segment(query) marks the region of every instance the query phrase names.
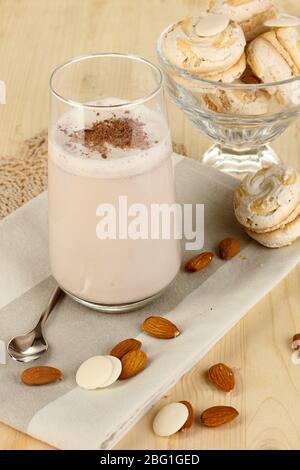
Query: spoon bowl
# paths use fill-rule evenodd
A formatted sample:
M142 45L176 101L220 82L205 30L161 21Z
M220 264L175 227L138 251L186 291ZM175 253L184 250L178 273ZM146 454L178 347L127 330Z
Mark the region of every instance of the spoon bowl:
M12 338L8 344L7 349L9 356L16 361L25 363L33 361L39 358L48 350L49 346L43 332L44 326L52 311L62 294L61 288L57 286L50 299L47 307L42 314L35 328L29 332L29 333Z

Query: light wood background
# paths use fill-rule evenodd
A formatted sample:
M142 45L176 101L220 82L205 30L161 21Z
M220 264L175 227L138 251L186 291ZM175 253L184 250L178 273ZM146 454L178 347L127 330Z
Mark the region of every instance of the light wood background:
M196 367L187 374L182 379L127 435L118 445L119 449L300 449L300 368L290 363L290 337L300 329L300 271L299 266L265 298L228 334L218 343ZM205 4L204 0L0 0L0 79L7 83L7 104L0 107L0 155L13 155L18 149L20 142L47 127L48 113L48 77L53 68L72 56L99 51L115 51L136 53L156 61L155 44L159 32L168 24L196 11ZM196 411L196 419L192 430L183 435L176 435L169 439L155 437L150 428L155 411L169 400L190 400ZM196 132L182 113L169 102L169 109L174 141L183 144L188 154L197 160L211 143ZM207 385L203 374L209 366L220 361L235 368L237 376L237 388L229 397ZM217 429L205 429L199 425L199 414L204 408L218 404L231 404L240 411L240 417L231 425ZM299 146L300 132L298 121L273 145L285 162L292 164L300 170ZM48 449L47 445L0 424L0 449ZM298 0L282 0L277 2L284 10L300 15L300 4Z

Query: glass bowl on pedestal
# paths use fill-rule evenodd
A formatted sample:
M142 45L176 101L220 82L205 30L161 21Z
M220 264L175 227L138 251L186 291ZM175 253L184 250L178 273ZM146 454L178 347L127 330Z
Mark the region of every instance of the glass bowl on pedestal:
M280 159L269 144L284 132L300 113L300 75L288 80L274 83L255 83L251 84L239 83L225 83L202 79L187 72L169 63L163 52L162 41L167 29L160 34L157 50L160 64L164 72L167 89L170 96L177 106L184 111L197 129L206 136L212 138L216 143L202 156L202 162L224 172L231 173L237 176L256 171L265 166L280 163Z

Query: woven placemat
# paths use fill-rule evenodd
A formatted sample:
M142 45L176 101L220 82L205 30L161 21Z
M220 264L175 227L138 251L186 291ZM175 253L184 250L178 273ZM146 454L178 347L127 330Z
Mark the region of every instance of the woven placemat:
M5 217L39 194L47 188L47 130L44 131L25 141L21 147L17 155L9 158L5 157L0 157L0 219ZM182 144L173 144L174 150L177 153L186 155L185 149Z
M46 189L47 185L47 131L44 131L24 142L16 156L10 157L0 157L0 219L5 217L39 194Z

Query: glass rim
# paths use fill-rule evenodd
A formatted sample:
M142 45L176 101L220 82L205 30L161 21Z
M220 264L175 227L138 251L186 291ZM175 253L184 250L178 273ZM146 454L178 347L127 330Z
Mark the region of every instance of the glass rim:
M103 53L95 53L76 56L64 62L53 70L50 76L49 85L50 92L58 99L63 102L74 107L94 109L101 109L124 108L145 103L155 97L163 88L164 78L162 71L159 66L156 65L152 62L144 57L132 54L109 52L105 52ZM83 103L65 97L56 91L53 81L54 81L56 74L71 65L83 61L102 57L109 57L125 59L143 63L156 72L158 76L158 83L152 92L147 94L143 97L120 104L106 105Z
M214 87L236 90L240 89L253 90L262 90L266 89L273 88L284 85L293 84L300 81L300 76L295 76L289 79L284 80L277 82L273 82L254 84L238 83L220 82L202 78L184 70L179 68L175 65L171 64L166 57L163 52L162 46L162 42L163 38L166 33L173 25L170 25L161 32L157 41L157 53L161 62L166 66L170 67L175 73L184 78L187 78L197 83ZM291 16L289 15L283 15L286 16Z

